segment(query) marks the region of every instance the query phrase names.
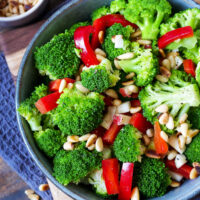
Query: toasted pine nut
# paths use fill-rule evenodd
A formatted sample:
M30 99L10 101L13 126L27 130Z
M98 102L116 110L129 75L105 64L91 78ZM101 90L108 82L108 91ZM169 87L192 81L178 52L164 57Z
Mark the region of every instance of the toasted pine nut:
M49 185L47 184L41 184L39 187L40 192L41 191L45 191L49 190Z
M167 155L168 160L172 160L176 157L177 153L175 150L171 150L170 152L169 150L168 157Z
M129 53L125 53L123 54L118 56L117 59L122 60L130 59L134 57L134 53L132 52L127 52Z
M162 125L167 124L167 123L169 119L169 114L167 113L162 113L159 118L159 123Z
M73 83L68 83L67 87L68 89L72 89L74 85Z
M161 53L162 58L166 58L166 55L163 49L159 49L160 55Z
M155 111L159 113L164 113L168 112L168 108L167 104L162 104L156 108Z
M183 166L187 161L185 155L181 154L177 154L175 158L175 162L176 168L179 168Z
M187 145L191 143L192 142L192 138L188 136L186 139L186 143Z
M178 142L180 149L183 149L185 147L186 139L183 135L180 135L178 138Z
M145 154L147 157L156 159L160 159L161 158L160 155L157 154L155 150L148 150Z
M84 135L80 137L79 136L79 141L87 141L91 135L92 134L86 134Z
M136 75L134 74L136 73L133 72L129 73L127 76L126 74L126 79L130 79L134 77Z
M28 190L24 190L26 191L24 192L27 196L31 194L34 194L36 192L30 189L26 189Z
M79 136L75 135L71 135L73 136L68 136L67 139L68 142L74 143L79 142Z
M137 40L138 43L142 45L150 45L152 42L149 40L144 40L141 39Z
M87 141L86 146L87 147L88 147L93 144L94 144L97 138L97 135L96 134L92 134L92 136L91 134Z
M162 75L167 77L168 79L171 75L171 72L165 67L161 66L160 68L160 72Z
M171 67L171 64L169 60L168 59L164 59L162 62L162 65L168 69L169 71Z
M199 176L200 172L200 163L197 162L193 162L192 165L196 170Z
M102 152L103 150L103 142L101 137L98 137L96 141L95 145L97 152Z
M171 130L174 129L174 121L171 115L169 115L169 117L168 121L166 125L167 128Z
M67 84L65 79L62 79L60 83L59 89L59 93L61 93L64 89L66 87L66 83Z
M160 134L161 138L165 141L168 142L168 135L163 131L161 131Z
M134 82L134 80L130 80L130 81L123 82L122 85L125 86L132 85Z
M65 142L63 146L63 149L66 150L73 150L74 148L74 146L72 142Z
M180 118L179 123L181 123L181 124L185 122L187 120L188 116L187 112L186 114L185 112Z
M118 106L122 104L122 101L118 99L115 99L115 101L114 99L112 103L114 106Z
M194 179L198 177L198 173L196 169L194 168L193 168L190 173L190 177L189 175L190 179Z
M98 34L98 37L100 44L103 44L104 40L104 31L100 31Z
M156 75L156 79L161 82L165 83L168 82L168 78L162 75Z
M197 129L193 129L195 130L190 129L188 132L188 135L192 138L198 134L199 132L199 130Z
M147 129L146 131L146 135L149 137L153 137L154 133L154 130L152 129Z
M171 184L170 185L170 186L176 188L174 187L179 187L180 185L180 183L176 181L172 180Z
M99 62L102 62L105 58L105 57L99 54L96 54L96 57Z
M140 200L140 195L138 187L134 187L131 194L131 198L129 199L134 200Z
M146 135L144 134L142 137L143 140L145 145L148 146L150 143L150 138Z
M36 194L31 194L27 196L29 197L28 198L31 200L39 200L40 197Z
M117 59L114 59L114 64L117 69L121 69L121 67L120 67Z
M77 75L76 77L76 81L81 81L81 79L80 75Z
M134 93L138 93L139 92L139 88L135 85L128 85L130 86L126 86L124 87L126 91L127 89L128 93L132 93L130 94Z
M188 135L188 124L186 123L182 123L178 128L177 126L177 130L185 137L189 136Z
M98 48L96 49L95 50L95 54L98 54L104 57L106 57L106 54L102 49Z
M171 54L168 58L170 62L171 66L172 69L173 67L173 70L176 66L175 57L172 55Z
M130 110L131 115L132 114L140 112L142 109L141 107L131 107Z
M105 91L105 94L115 99L118 99L118 95L116 91L112 89L109 89Z
M87 147L89 151L90 150L91 151L95 149L95 144L91 144L91 145Z
M77 89L83 93L87 93L90 91L82 85L81 82L77 82L75 85Z
M143 33L139 30L137 30L137 31L131 34L131 38L135 38L141 35Z

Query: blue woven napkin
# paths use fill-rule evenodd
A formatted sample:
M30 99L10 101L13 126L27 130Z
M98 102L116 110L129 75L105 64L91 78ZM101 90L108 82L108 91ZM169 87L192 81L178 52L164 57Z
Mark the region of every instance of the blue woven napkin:
M41 171L36 165L32 159L22 139L17 123L15 107L15 86L11 74L9 70L3 54L0 51L0 111L0 155L4 160L32 189L45 200L51 200L52 198L50 191L44 192L40 192L38 188L40 184L46 183L46 179L44 175Z

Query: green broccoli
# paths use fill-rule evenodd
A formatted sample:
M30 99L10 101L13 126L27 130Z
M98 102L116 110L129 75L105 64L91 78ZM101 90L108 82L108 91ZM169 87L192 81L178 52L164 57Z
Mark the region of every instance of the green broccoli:
M159 28L161 23L164 19L166 20L171 13L171 6L167 0L129 0L128 5L127 3L126 8L124 11L124 15L126 19L133 23L134 23L139 26L139 27L142 32L142 38L145 39L153 40L157 39L157 37L159 33Z
M126 1L124 0L115 0L111 2L110 7L110 12L112 13L116 13L120 12L122 14L124 10L126 7Z
M200 107L191 107L188 112L188 119L190 122L192 126L192 128L196 129L200 129Z
M121 129L114 142L113 148L115 156L118 157L116 158L122 162L135 162L137 161L139 156L142 154L141 149L141 141L138 139L141 138L141 135L137 129L131 125L126 125L125 127Z
M19 114L25 118L29 124L31 128L32 131L38 131L42 130L41 124L41 120L42 116L41 114L35 106L35 102L37 102L37 100L47 95L48 91L48 87L43 84L42 85L35 87L35 89L32 93L30 97L24 100L20 105L18 109Z
M73 35L74 35L75 30L79 27L84 26L90 25L90 22L86 21L82 22L79 22L71 26L69 30L67 28L66 33L67 35L68 33L68 32Z
M194 162L200 162L200 134L199 134L193 138L192 142L188 145L187 146L186 151L184 153L186 157L190 164L192 164Z
M62 133L58 130L50 129L45 129L47 130L36 132L34 132L34 137L38 147L39 147L39 149L43 151L48 157L54 157L55 155L59 150L62 146L66 140L61 134Z
M93 12L91 16L92 20L93 21L94 21L99 18L100 18L105 15L110 14L110 10L109 7L105 6L104 6L102 7L101 7L97 9Z
M48 75L50 79L54 80L57 79L68 77L73 77L77 72L79 68L80 60L77 56L75 52L75 46L73 38L73 34L69 33L70 32L66 32L55 36L51 39L51 41L40 47L38 48L37 46L35 53L34 52L35 58L35 65L36 67L39 71L41 75Z
M68 135L83 135L97 128L102 121L103 117L104 103L103 98L100 94L96 93L90 93L87 95L85 95L79 91L75 89L65 89L63 94L61 95L59 100L58 101L58 106L55 110L53 114L54 121L57 126L59 127L63 134Z
M184 47L188 49L190 49L194 48L196 43L197 43L197 35L199 35L198 30L200 27L199 18L200 20L200 10L197 8L191 8L193 9L188 9L175 14L175 15L167 20L167 23L161 24L161 35L163 35L168 32L175 29L187 26L191 26L194 32L197 32L194 34L196 35L192 37L179 40L176 41L167 46L167 49L177 49L180 47Z
M51 111L50 111L47 113L43 115L42 116L42 123L41 121L42 125L42 126L44 130L48 128L54 128L55 126L55 124L53 118L53 114L54 110L53 110Z
M115 86L117 82L120 78L119 77L119 71L117 70L113 71L112 66L109 60L105 59L98 65L84 68L84 69L81 74L81 81L84 87L88 88L91 91L93 91L101 93L103 92L110 87L111 87Z
M169 108L169 114L173 117L175 124L175 128L178 124L178 122L183 113L187 113L191 106L199 106L200 102L200 98L199 89L195 79L190 76L182 71L176 70L172 70L172 73L167 83L163 83L158 81L145 87L139 94L139 99L141 103L143 110L143 114L147 119L153 123L158 118L159 113L156 113L155 109L159 106L163 104L167 104Z
M90 172L96 169L100 168L101 164L102 157L101 157L100 153L99 153L95 151L90 151L85 148L85 143L82 143L82 144L73 150L71 151L60 150L56 155L53 161L54 165L53 170L53 174L58 181L63 185L67 185L72 182L75 183L79 183L81 179L88 175Z
M134 172L134 181L142 195L143 196L147 198L151 198L160 196L164 195L167 191L167 187L169 186L171 182L169 174L167 172L167 168L166 170L165 165L161 160L149 158L144 156L141 163L135 163Z
M133 48L134 56L132 59L120 60L118 62L119 65L126 73L133 72L138 76L133 78L137 80L136 81L135 84L138 86L145 86L151 82L152 82L158 71L158 61L157 57L154 56L151 49L146 49L140 48L138 43L134 43L132 44Z
M108 59L112 61L118 56L127 52L129 52L131 51L131 47L130 36L133 31L133 28L130 26L123 27L121 24L117 23L116 23L110 27L106 30L106 35L103 42L102 47L107 54ZM115 44L112 41L112 37L116 35L122 35L123 37L123 48L115 48Z
M196 78L195 76L196 80L200 86L200 61L197 65L195 72L196 76Z

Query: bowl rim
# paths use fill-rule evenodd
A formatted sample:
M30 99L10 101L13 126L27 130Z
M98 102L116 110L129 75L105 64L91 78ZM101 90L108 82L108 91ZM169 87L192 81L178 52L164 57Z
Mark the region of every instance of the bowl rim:
M25 12L22 14L16 16L4 17L0 17L0 22L10 22L20 20L25 18L35 12L42 4L43 3L48 0L38 0L38 3L26 12Z

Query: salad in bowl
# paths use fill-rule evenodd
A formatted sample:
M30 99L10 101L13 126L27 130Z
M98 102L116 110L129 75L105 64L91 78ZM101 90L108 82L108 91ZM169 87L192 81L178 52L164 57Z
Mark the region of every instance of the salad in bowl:
M198 177L200 164L200 117L200 67L199 63L200 59L199 47L200 41L200 10L196 8L189 9L172 14L172 7L167 0L116 0L111 2L110 6L104 6L91 13L91 20L78 22L65 31L54 36L50 41L34 50L35 67L40 75L44 77L44 82L36 87L29 97L20 104L18 111L21 116L26 119L32 131L37 146L53 164L53 175L59 183L65 186L71 183L88 185L99 196L110 199L131 200L150 198L162 196L172 188L178 187L187 179L194 179Z

